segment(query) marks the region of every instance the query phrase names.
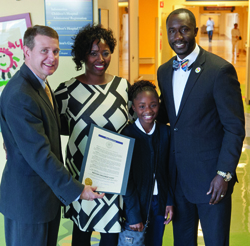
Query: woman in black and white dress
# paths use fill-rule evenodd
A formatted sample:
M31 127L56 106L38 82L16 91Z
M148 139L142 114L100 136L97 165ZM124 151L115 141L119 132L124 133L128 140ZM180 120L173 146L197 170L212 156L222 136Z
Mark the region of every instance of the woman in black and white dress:
M84 63L86 72L59 85L55 92L61 118L62 128L62 134L69 136L66 153L66 165L68 169L75 178L79 177L82 162L91 122L92 123L115 132L120 132L126 124L128 120L128 88L130 85L126 79L111 75L106 73L108 67L116 44L116 41L111 30L107 30L98 25L89 25L79 31L75 38L72 53L77 70L81 70ZM90 240L92 231L97 231L101 233L100 245L117 246L118 234L121 229L120 222L120 212L119 195L106 194L102 200L96 199L93 201L78 200L67 206L65 216L74 221L72 245L90 245Z

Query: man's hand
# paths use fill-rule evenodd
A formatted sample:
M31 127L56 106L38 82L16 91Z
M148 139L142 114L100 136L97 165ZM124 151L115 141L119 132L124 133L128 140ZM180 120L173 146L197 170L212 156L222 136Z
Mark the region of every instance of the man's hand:
M93 187L88 185L85 185L85 187L80 196L80 199L88 200L89 201L94 201L92 200L99 198L97 199L101 198L99 199L103 198L104 194L105 196L105 193L99 194L97 192L93 192L97 189L97 187Z
M214 179L212 181L210 185L209 192L208 190L207 195L211 194L211 198L209 202L210 205L213 205L219 203L223 198L226 194L228 187L228 182L225 181L220 175L216 175Z
M129 226L131 230L140 232L143 231L144 227L143 223L141 221L140 223L132 225L129 225Z
M172 221L174 213L174 211L173 206L166 206L165 215L165 219L166 219L164 223L164 224L168 224Z

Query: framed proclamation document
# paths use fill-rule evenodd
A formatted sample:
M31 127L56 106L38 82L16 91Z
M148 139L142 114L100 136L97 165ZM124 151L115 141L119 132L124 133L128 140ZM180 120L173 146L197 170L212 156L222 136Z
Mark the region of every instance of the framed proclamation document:
M135 139L104 129L93 124L91 124L90 130L81 170L79 179L83 184L87 185L96 186L98 191L108 193L119 194L124 195L126 191L130 168L134 145Z

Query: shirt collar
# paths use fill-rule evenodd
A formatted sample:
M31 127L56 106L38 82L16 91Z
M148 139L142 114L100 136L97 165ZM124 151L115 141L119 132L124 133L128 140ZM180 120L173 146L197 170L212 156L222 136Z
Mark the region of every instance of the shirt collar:
M187 59L189 60L188 65L189 66L194 63L194 62L197 58L199 54L200 50L199 46L196 44L195 49L191 52L193 53L191 53L186 57L183 59ZM181 60L177 54L177 59L178 61L182 60L182 58Z
M148 135L152 135L154 133L156 125L155 121L154 124L150 132L148 133L146 133L141 124L139 120L139 118L137 118L137 120L135 122L136 126L143 132Z
M43 80L39 77L30 69L31 71L38 80L43 88L44 90L45 88L46 79L45 81Z

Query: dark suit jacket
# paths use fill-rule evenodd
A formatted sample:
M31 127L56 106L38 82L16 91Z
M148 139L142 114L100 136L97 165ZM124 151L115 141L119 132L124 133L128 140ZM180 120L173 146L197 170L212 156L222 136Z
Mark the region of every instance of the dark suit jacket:
M153 191L154 184L153 181L153 174L155 170L155 166L157 163L156 170L156 177L158 188L158 203L157 214L163 216L165 215L166 205L173 205L172 193L169 189L168 171L169 139L170 131L168 126L157 122L154 133L151 135L146 134L137 127L135 123L125 127L121 133L135 139L135 143L131 165L129 179L126 193L123 197L124 201L124 207L123 209L124 215L129 225L136 224L140 222L146 223L147 215L150 202L150 198Z
M57 110L54 110L43 88L37 79L28 67L24 64L8 83L2 93L0 100L0 120L1 128L4 140L8 153L8 158L3 172L0 190L0 212L10 219L27 223L45 223L54 219L62 202L65 206L70 203L79 196L82 191L84 186L74 179L64 167L62 163L59 123L59 116ZM54 99L54 106L56 104Z
M170 123L171 131L170 172L173 177L178 176L181 182L181 186L186 197L190 202L197 203L205 203L209 201L211 197L206 195L211 182L216 175L217 170L234 173L234 179L229 182L229 187L227 195L231 195L236 178L235 172L241 152L242 145L245 134L244 125L244 113L240 87L235 69L230 63L219 57L200 48L200 53L193 65L184 92L178 114L176 117L174 103L172 81L173 70L172 65L175 57L158 68L158 79L161 95L163 101L160 112L159 119ZM175 186L174 181L171 185Z

